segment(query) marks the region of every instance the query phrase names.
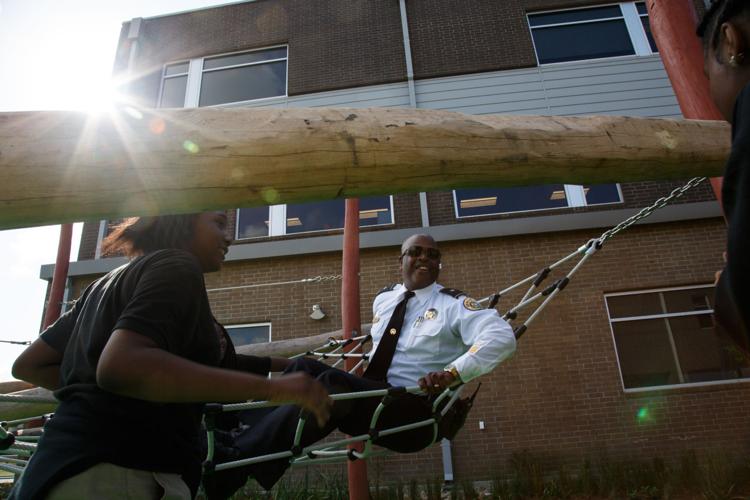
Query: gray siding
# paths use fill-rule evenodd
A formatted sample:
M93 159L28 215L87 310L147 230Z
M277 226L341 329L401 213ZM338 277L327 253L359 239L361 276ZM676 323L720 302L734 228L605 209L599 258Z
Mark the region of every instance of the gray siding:
M568 115L616 115L678 118L682 116L673 91L658 55L652 55L557 64L531 68L428 79L414 82L418 108L439 109L471 114ZM405 82L270 99L254 103L238 103L237 106L300 107L350 107L357 108L409 106L409 88Z
M357 108L376 107L402 107L409 106L409 99L407 83L399 83L355 88L272 99L249 104L245 103L230 104L229 106L266 107L353 107Z
M533 68L424 80L416 83L417 104L419 108L441 109L473 114L499 113L565 115L608 114L659 117L680 117L681 113L667 76L658 55L642 57L625 57L604 60L557 64Z
M532 68L420 80L414 83L418 108L439 109L472 114L582 115L595 114L677 118L681 117L678 104L661 61L657 55L614 58L603 60L556 64ZM245 106L300 107L409 107L407 82L397 83L294 96L241 105Z

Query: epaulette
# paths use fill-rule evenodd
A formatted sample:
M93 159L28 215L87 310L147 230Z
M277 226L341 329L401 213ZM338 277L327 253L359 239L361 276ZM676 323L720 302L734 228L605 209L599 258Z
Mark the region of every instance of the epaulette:
M393 283L389 285L382 288L376 295L377 296L381 294L382 293L394 290L398 285L397 283Z
M462 296L466 296L466 293L460 290L452 288L441 288L439 292L442 293L449 295L457 299Z

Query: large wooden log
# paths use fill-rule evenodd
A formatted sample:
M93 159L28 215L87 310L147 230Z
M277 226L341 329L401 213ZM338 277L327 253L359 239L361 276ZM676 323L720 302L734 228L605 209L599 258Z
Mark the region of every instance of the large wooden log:
M64 111L0 113L0 229L134 215L189 212L214 209L478 186L513 186L563 182L579 184L686 178L698 175L719 175L729 147L728 125L719 122L613 117L562 117L485 115L481 116L431 110L395 109L292 108L288 109L202 108L198 109L122 111L94 116Z
M241 354L249 354L259 356L270 356L289 357L317 349L326 345L329 339L332 338L339 340L343 339L343 330L332 331L313 336L263 343L245 345L237 348L237 352ZM366 335L370 332L371 324L364 324L362 327L362 335Z

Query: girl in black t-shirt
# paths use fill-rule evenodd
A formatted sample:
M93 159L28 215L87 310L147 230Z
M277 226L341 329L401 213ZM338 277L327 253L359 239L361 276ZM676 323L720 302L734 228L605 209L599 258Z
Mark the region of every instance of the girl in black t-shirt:
M733 337L740 348L750 352L750 340L747 335L750 322L750 295L741 289L750 279L750 189L750 2L746 0L714 0L698 27L698 34L703 40L705 61L704 66L710 85L711 96L724 118L732 124L732 148L725 170L722 191L722 202L728 225L727 263L717 283L715 307L715 315L719 328Z
M311 411L321 424L329 417L330 400L323 386L302 372L270 379L250 373L221 368L220 344L206 295L203 273L219 270L230 243L226 233L227 218L223 212L209 212L201 214L137 218L124 222L105 240L105 248L126 254L133 260L89 285L77 302L17 358L12 373L18 378L54 391L60 402L11 498L25 499L74 497L85 498L160 498L164 491L181 499L196 496L202 458L200 442L201 402L212 401L226 402L259 399L291 401Z

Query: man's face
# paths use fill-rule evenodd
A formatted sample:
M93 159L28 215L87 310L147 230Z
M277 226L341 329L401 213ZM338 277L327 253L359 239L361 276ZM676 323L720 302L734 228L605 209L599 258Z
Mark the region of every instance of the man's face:
M407 289L412 290L418 290L427 287L436 281L439 275L440 253L434 240L428 236L422 235L418 235L410 237L402 244L401 268L403 282Z

